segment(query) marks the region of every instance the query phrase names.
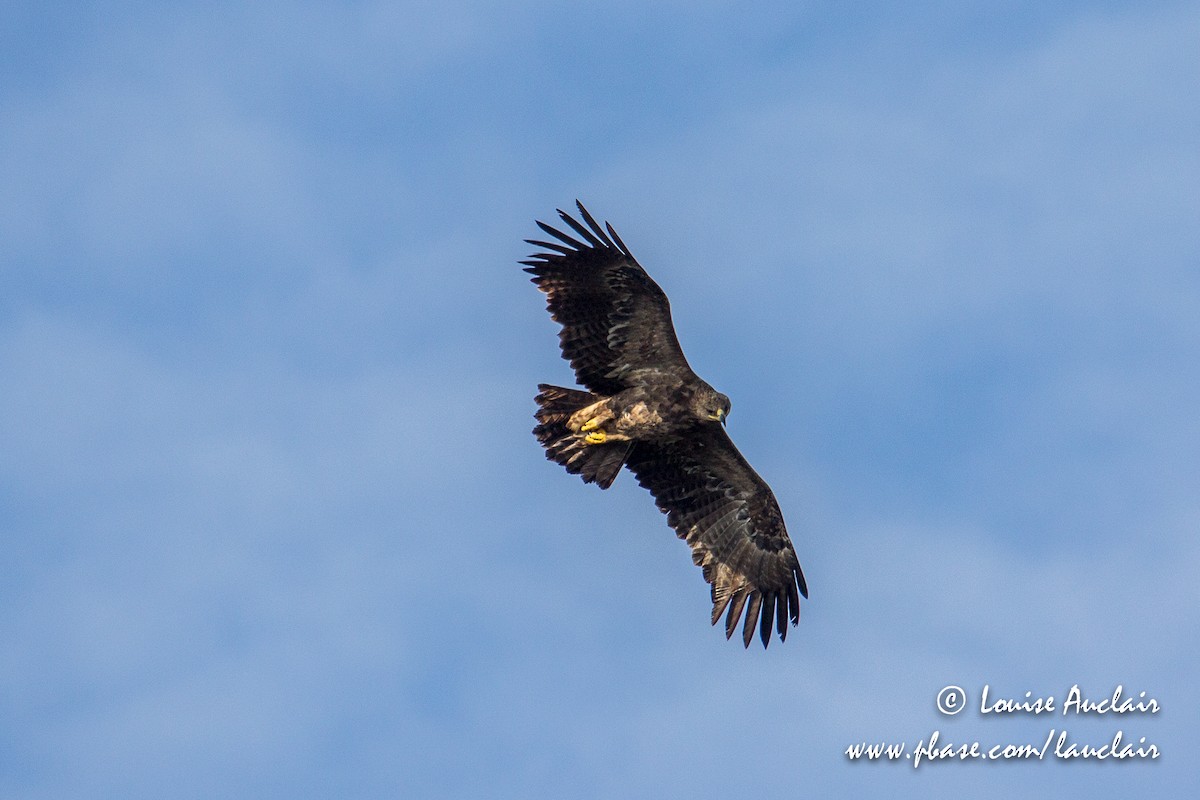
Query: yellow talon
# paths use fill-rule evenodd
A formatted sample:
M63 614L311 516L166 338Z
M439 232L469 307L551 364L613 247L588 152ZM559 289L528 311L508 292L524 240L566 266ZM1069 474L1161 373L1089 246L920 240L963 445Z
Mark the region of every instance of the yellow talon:
M586 432L599 428L600 422L598 418L593 417L593 418L584 423L580 428L580 431Z
M590 444L602 444L606 441L607 437L606 433L602 430L597 430L590 432L586 435L585 440Z

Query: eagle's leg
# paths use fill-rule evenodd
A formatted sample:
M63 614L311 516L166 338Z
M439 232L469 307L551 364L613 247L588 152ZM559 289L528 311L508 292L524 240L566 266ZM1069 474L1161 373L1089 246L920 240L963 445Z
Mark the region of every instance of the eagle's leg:
M613 418L614 414L608 405L610 398L605 398L578 409L570 417L567 422L568 428L576 432L586 432L595 429Z
M608 405L608 398L581 408L572 414L567 424L569 428L579 434L584 434L584 440L590 444L603 444L607 439L607 433L600 427L613 419L613 414Z
M606 431L604 427L615 420L615 414L609 403L612 398L606 398L597 402L584 407L573 413L567 423L568 428L580 435L587 444L596 445L614 441L627 441L629 437L621 433Z

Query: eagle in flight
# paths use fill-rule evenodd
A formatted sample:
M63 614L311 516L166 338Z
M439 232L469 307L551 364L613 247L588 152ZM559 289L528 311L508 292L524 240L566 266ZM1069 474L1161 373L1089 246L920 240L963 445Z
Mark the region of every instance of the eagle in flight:
M602 228L578 201L577 205L583 224L559 209L559 217L579 238L538 221L537 226L556 241L525 240L544 250L521 262L546 298L551 318L561 325L560 349L586 391L540 384L534 432L549 459L606 490L624 465L651 494L673 530L691 547L693 560L711 586L713 625L725 614L725 635L730 638L744 615L741 638L748 648L757 627L764 647L769 643L773 625L784 641L789 620L794 627L799 621L801 595L808 598L806 583L773 492L740 453L724 429L731 400L693 373L676 338L667 297L636 260L610 224Z

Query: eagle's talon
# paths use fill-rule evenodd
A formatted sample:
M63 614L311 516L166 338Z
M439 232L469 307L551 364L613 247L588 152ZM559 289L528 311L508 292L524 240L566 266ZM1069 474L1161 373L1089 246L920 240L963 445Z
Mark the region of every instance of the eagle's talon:
M599 427L600 421L598 417L594 417L583 423L580 427L580 431L585 433L593 430Z
M584 440L590 444L601 444L605 443L607 436L603 430L596 430L587 433Z

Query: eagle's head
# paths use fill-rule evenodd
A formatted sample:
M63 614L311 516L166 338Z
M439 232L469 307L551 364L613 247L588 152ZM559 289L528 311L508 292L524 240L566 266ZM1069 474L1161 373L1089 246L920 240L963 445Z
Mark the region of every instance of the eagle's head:
M706 386L701 391L697 392L693 400L693 410L699 418L705 421L715 421L725 424L731 408L731 401L726 395Z

